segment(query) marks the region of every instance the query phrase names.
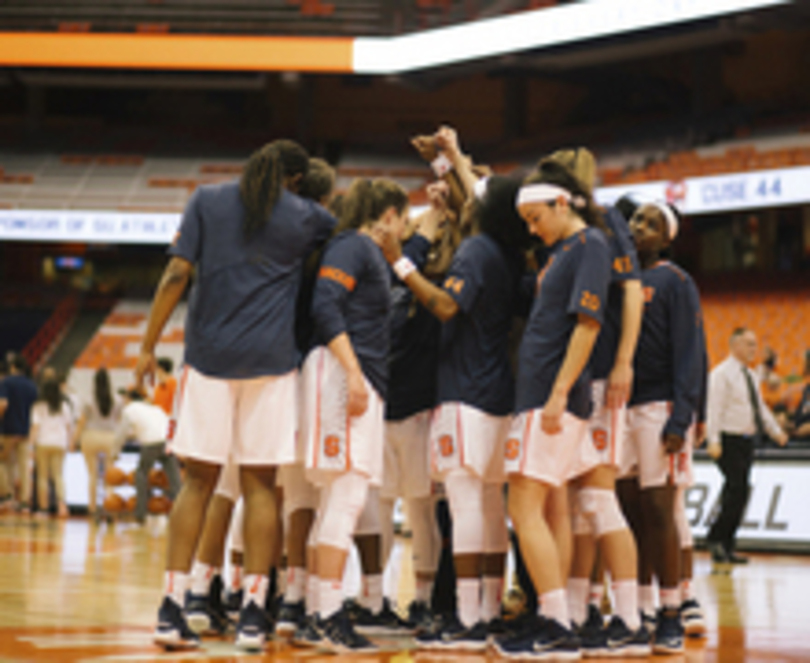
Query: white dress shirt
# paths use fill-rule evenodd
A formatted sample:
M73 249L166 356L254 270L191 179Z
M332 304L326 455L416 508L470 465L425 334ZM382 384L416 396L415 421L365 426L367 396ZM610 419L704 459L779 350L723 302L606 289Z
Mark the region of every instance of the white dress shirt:
M128 438L133 438L143 446L157 444L165 442L168 434L169 424L169 418L160 407L144 401L132 401L124 407L121 416L121 421L116 432L116 443L119 449Z
M719 444L721 433L726 433L745 436L753 436L757 433L754 413L749 393L749 389L743 371L747 372L754 386L765 431L772 437L778 437L783 433L774 416L763 400L756 373L733 357L730 356L712 370L709 377L706 431L708 444Z

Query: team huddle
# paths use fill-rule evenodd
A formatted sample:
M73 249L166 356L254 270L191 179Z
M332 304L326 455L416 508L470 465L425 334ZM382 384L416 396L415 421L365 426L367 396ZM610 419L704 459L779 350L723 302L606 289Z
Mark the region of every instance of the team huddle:
M689 275L665 257L680 227L679 213L667 203L624 200L602 209L593 200L595 161L587 149L565 150L548 155L525 178L495 176L462 153L454 130L444 126L434 135L413 140L436 174L426 211L411 219L407 192L391 180L356 180L342 196L333 198L334 171L289 140L274 141L251 156L239 181L198 188L188 203L153 305L137 371L139 381L152 374L159 335L193 275L186 327L185 367L177 395L172 451L184 462L186 478L170 517L164 594L154 640L166 648L194 647L207 632L224 632L233 618L239 648L260 651L274 631L296 644L339 653L377 652L368 634L411 633L419 650L482 652L490 648L507 659L576 660L583 656L636 656L683 651L684 635L701 635L706 626L691 587L692 543L684 508L684 489L690 485L692 448L703 441L707 362L698 290ZM383 594L382 574L392 550L394 502L401 497L412 534L415 599L401 616ZM441 549L435 506L441 492L451 515L455 598L453 609L434 610L431 602ZM531 599L519 614L506 614L502 605L509 539L508 517ZM358 545L364 587L358 600L345 600L342 581L351 545ZM602 617L603 572L610 576L613 615ZM285 569L270 590L269 568ZM230 555L231 577L221 578L226 553Z

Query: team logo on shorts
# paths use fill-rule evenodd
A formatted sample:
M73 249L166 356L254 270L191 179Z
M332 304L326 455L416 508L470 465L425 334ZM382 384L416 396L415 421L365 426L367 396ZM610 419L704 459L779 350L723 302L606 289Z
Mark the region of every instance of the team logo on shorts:
M340 454L340 438L334 435L330 435L324 438L324 452L325 456L329 458L333 458Z
M509 438L506 443L505 448L505 456L507 460L514 460L518 458L520 454L520 440L516 438Z
M447 457L452 456L454 452L454 446L453 437L450 435L443 435L439 438L438 443L439 449L442 456Z
M596 429L592 431L592 438L594 446L600 452L605 450L608 446L608 432L604 429Z

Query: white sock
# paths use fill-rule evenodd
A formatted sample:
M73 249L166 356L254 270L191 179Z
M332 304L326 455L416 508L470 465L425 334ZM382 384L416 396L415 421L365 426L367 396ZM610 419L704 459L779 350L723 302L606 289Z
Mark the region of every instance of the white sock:
M431 601L433 589L433 580L416 579L416 586L415 597L416 601L425 603L429 605Z
M230 591L234 593L238 592L242 588L243 576L243 566L234 564L232 566L231 574Z
M164 575L164 595L171 598L181 608L184 604L185 595L189 580L188 574L176 571L166 571Z
M244 577L243 588L244 588L243 607L247 606L251 600L259 607L264 609L269 583L269 577L265 575L249 574Z
M287 581L287 569L279 567L276 572L277 577L276 590L276 597L284 597L286 593Z
M542 611L542 615L549 619L553 619L566 628L570 628L570 622L568 610L567 598L565 589L557 589L540 595L540 604Z
M197 561L193 562L190 578L190 585L191 593L197 595L208 595L210 588L211 582L214 576L221 570L210 565Z
M286 587L283 600L287 603L297 603L305 598L307 579L307 573L304 568L296 567L288 567L286 574Z
M603 601L605 590L604 583L595 583L590 585L589 596L589 603L595 605L600 608Z
M568 607L571 620L579 626L583 625L587 618L587 609L590 583L588 578L572 578L568 579L567 590Z
M383 578L381 574L376 574L372 575L367 575L363 576L363 585L361 594L359 598L360 605L370 610L373 614L377 614L382 610L383 600L382 589L383 591Z
M639 601L638 599L639 609L646 615L651 615L655 614L656 610L655 592L652 585L641 585L638 587L639 595Z
M342 583L338 580L319 580L318 602L319 612L322 619L327 619L339 611L342 607L343 599Z
M459 616L460 620L465 627L469 628L473 626L481 620L481 581L477 578L461 578L457 580L457 600Z
M683 579L680 584L681 592L681 598L683 602L696 599L692 582L692 579Z
M482 582L481 617L483 621L488 622L500 616L502 601L502 596L503 578L498 576L484 576Z
M673 588L661 588L659 592L661 607L669 609L680 607L681 599L680 600L681 593L679 587Z
M637 631L640 627L640 617L638 609L638 582L634 579L626 579L628 580L614 581L612 584L613 592L615 599L615 614L622 618L622 619L631 631Z
M311 616L319 612L319 596L320 582L318 576L313 574L308 574L306 580L306 614Z

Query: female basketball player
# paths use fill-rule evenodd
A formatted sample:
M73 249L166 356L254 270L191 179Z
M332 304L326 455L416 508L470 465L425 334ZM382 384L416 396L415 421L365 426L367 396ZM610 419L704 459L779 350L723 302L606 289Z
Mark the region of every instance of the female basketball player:
M621 464L621 476L630 478L619 482L623 501L632 507L634 489L641 490L638 499L643 530L639 532L649 545L651 561L660 586L660 605L653 642L654 652L671 653L683 651L683 629L680 617L681 594L679 590L681 553L675 513L677 486L688 479L694 426L705 387L705 347L698 291L690 276L671 262L661 259L661 253L676 237L679 226L678 213L667 203L641 205L629 223L641 265L646 307L634 363L635 377L628 415L628 434Z
M304 365L303 378L307 478L321 488L319 510L310 536L317 543L316 564L319 586L317 597L323 646L335 652L360 652L376 649L367 639L357 634L342 607L343 599L342 580L349 547L361 512L365 507L370 483L379 486L382 478L384 398L387 390L387 362L389 346L390 276L380 246L385 235L402 237L408 218L408 197L402 188L389 180L365 182L366 191L362 195L368 202L360 229L345 231L334 238L325 250L314 291L312 310L319 345L309 355Z
M136 371L139 383L155 372L154 348L168 319L196 269L186 325L185 369L182 400L171 450L186 461L185 482L172 511L169 524L165 592L153 640L166 648L198 646L198 637L189 629L181 609L193 557L199 540L205 513L222 467L232 456L238 466L245 505L245 594L237 631L237 645L250 649L262 648L269 627L263 610L273 549L278 535L275 491L275 466L293 460L297 418L297 358L294 334L294 309L303 261L317 243L330 234L336 220L322 208L291 193L308 168L308 154L293 141L275 141L252 154L239 181L200 187L190 199L170 253L172 257L156 292Z
M520 249L528 240L524 225L515 210L514 200L519 184L515 179L490 178L478 210L479 233L463 241L455 255L442 288L418 273L410 261L401 257L396 245L385 252L401 280L411 289L420 303L443 322L439 359L437 397L438 404L430 432L433 473L444 481L453 520L453 546L457 585L458 616L440 623L437 628L417 636L418 647L433 649L479 651L487 647L488 622L499 615L505 555L508 546L503 495L503 446L513 405L514 385L508 357L508 336L519 305L519 293L524 264Z

